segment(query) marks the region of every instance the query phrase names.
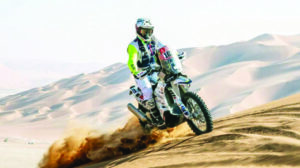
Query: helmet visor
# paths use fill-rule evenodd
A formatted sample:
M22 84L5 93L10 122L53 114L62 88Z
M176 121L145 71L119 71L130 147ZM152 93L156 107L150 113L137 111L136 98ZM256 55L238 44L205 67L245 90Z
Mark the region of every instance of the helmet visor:
M153 33L153 29L151 29L142 28L140 29L140 33L145 39L149 39L152 35Z

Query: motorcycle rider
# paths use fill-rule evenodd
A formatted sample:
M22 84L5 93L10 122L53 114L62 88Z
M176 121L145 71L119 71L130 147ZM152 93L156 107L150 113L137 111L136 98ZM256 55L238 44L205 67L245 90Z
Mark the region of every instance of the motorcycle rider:
M156 110L156 105L154 97L151 83L157 83L158 79L158 72L156 72L149 74L149 67L160 67L156 56L159 49L165 46L153 36L154 27L148 18L139 18L135 24L136 32L137 37L129 44L127 50L129 57L128 62L128 66L135 79L137 85L142 93L142 103L145 108L149 110L153 111L157 121L156 121L159 125L165 123L162 119L161 113Z

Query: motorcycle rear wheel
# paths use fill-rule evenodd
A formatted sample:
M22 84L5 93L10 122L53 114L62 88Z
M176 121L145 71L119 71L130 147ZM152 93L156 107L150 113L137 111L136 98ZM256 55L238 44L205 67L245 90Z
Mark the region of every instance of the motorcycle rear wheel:
M196 135L198 135L210 132L213 130L213 123L211 115L206 105L202 99L195 93L191 92L186 92L183 97L183 102L193 117L192 119L188 120L187 121L187 122L189 126Z

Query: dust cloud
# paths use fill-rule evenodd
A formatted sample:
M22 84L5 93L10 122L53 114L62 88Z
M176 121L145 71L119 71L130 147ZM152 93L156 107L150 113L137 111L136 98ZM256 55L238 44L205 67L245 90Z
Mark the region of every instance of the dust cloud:
M155 130L150 133L152 134L144 134L141 128L137 119L134 117L129 119L124 127L116 130L110 134L101 134L96 130L89 128L82 127L74 129L68 130L66 137L53 143L39 164L39 168L65 168L77 166L88 163L94 161L102 161L110 159L135 152L146 148L152 145L165 142L175 137L182 136L186 135L186 130L185 125L178 127L175 132L173 128L165 131Z

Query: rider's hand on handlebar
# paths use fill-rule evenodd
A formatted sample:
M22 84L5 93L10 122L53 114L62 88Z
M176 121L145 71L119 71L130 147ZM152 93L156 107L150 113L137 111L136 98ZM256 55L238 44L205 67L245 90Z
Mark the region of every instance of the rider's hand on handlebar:
M159 67L161 66L156 63L152 64L151 63L150 67L152 71L159 71L161 67Z
M139 79L145 77L145 76L154 72L159 72L160 68L161 67L157 64L152 64L146 68L142 68L144 69L142 70L136 74L136 77Z
M164 81L167 83L172 81L176 79L176 76L174 75L167 75L164 77Z
M146 76L149 72L149 70L145 70L138 72L136 75L137 78L140 79Z

